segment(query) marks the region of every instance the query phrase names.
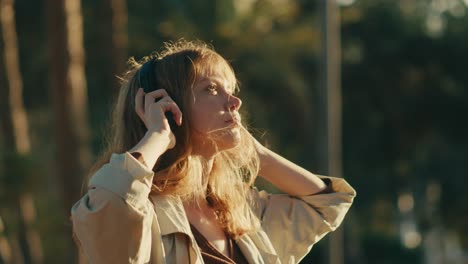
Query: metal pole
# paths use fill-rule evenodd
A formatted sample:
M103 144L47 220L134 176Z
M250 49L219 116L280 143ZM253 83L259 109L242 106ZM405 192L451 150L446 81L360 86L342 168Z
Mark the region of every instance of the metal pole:
M321 102L320 119L324 120L320 124L318 133L320 145L319 146L320 156L320 166L328 175L336 177L342 177L342 149L341 98L341 75L340 68L341 64L340 29L340 24L339 9L336 0L321 0L321 6L319 10L321 14L321 43L322 49L321 72L321 84L319 90L319 98ZM331 234L329 238L328 263L333 264L344 264L343 232L341 228Z

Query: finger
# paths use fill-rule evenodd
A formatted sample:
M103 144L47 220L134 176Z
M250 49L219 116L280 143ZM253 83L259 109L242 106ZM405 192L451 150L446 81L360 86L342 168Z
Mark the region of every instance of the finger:
M135 99L135 110L137 114L144 123L145 123L144 112L143 106L144 96L144 92L142 88L139 88L136 94Z
M172 101L173 102L167 102L165 105L165 112L168 111L172 112L174 119L179 126L182 124L182 113L180 109L176 103Z
M156 98L162 97L165 96L169 96L166 90L164 89L158 89L156 90L155 90L145 94L145 95L150 96Z
M162 97L169 96L166 90L164 89L159 89L145 94L145 109L148 109L151 104L155 102L155 100Z

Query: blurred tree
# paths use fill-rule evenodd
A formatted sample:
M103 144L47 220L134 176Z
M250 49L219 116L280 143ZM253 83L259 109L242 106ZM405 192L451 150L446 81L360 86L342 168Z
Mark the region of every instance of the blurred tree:
M12 250L9 240L5 233L5 229L3 221L0 215L0 263L9 264L13 263Z
M26 160L31 153L31 146L29 134L29 126L23 100L23 87L19 64L16 29L15 24L14 0L0 0L0 20L2 33L3 49L2 49L5 68L6 80L6 84L1 93L0 105L2 105L2 134L5 138L4 142L8 142L3 149L4 153L1 158L4 163L4 176L3 183L10 188L5 188L6 196L13 204L7 207L15 212L7 223L11 223L10 227L15 226L17 221L17 228L13 227L11 234L15 242L17 234L21 250L21 254L16 250L12 260L19 263L23 262L30 263L42 263L42 248L40 238L38 233L33 226L36 220L34 200L31 190L31 184L28 184L28 179L33 177L32 170L23 170L16 167L28 167ZM7 183L17 183L12 185Z
M127 31L127 15L126 0L105 0L99 2L100 4L98 9L100 11L96 20L98 20L99 35L97 39L99 44L101 45L100 50L103 53L100 59L105 63L101 69L101 73L105 79L103 89L105 92L103 97L110 99L115 97L118 91L119 83L117 76L121 75L124 72L127 58L127 44L128 40Z
M89 128L87 115L88 111L86 84L84 69L83 33L80 0L47 0L47 27L49 43L48 47L50 71L50 94L52 98L53 112L55 118L54 125L57 149L56 156L56 164L59 186L63 200L64 218L68 219L71 206L81 197L82 181L91 160L91 153L89 143ZM67 230L69 234L71 239L71 230Z
M5 227L2 216L5 214L4 210L0 210L0 263L11 264L13 261L13 249L11 243L11 236L10 239L5 231ZM0 52L0 98L7 98L6 89L6 82L4 72L5 72L3 62L4 61L3 56L3 52ZM6 106L0 105L1 109L0 113L4 113ZM4 173L4 166L0 162L0 171ZM0 188L0 193L3 197L5 190ZM3 42L0 42L0 49L3 50ZM9 206L9 204L4 204L6 205L2 205L2 208ZM2 141L3 137L0 137L0 142ZM2 116L1 120L6 119ZM3 174L1 180L3 183ZM3 200L7 203L9 202L6 202L4 198Z
M422 233L432 221L425 219L426 187L430 182L441 182L441 216L432 215L431 219L441 217L447 229L457 230L466 250L468 244L466 222L468 215L466 208L468 197L462 186L466 180L466 167L468 147L468 123L459 121L460 116L468 113L468 79L465 71L468 54L465 48L461 48L468 40L467 16L452 15L450 11L438 14L444 22L444 28L436 34L427 31L428 16L432 14L435 2L440 4L445 1L392 1L362 1L343 10L343 46L344 68L343 72L345 136L345 168L355 184L360 198L354 209L362 213L363 235L382 234L398 239L397 194L405 189L414 192L414 206ZM455 5L458 14L466 11L466 6ZM417 248L406 253L420 254ZM368 256L374 256L366 249Z

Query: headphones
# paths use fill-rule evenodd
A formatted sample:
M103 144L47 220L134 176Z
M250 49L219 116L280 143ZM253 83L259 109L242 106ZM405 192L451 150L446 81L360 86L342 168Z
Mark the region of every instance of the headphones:
M157 59L151 59L144 63L141 67L138 73L138 84L140 88L143 88L144 92L147 93L154 91L161 88L156 87L158 86L157 78L155 72L155 68L158 61L161 61ZM172 112L168 111L164 113L168 121L172 131L178 127L173 117ZM159 98L154 101L157 102L162 98Z

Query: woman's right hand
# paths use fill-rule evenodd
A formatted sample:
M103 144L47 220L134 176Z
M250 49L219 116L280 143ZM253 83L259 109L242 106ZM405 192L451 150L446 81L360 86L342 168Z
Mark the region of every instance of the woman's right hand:
M145 125L149 132L153 132L153 131L168 135L169 140L168 149L174 148L176 142L175 137L171 130L170 126L165 113L169 111L173 114L176 124L180 126L182 123L182 113L178 106L169 96L166 90L160 89L145 94L142 88L139 88L135 97L135 111Z

